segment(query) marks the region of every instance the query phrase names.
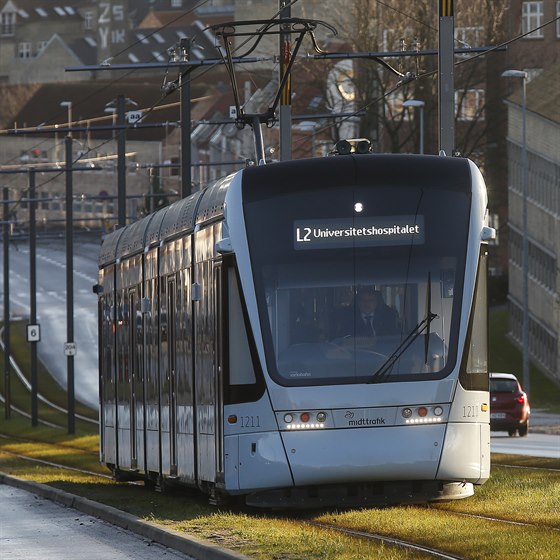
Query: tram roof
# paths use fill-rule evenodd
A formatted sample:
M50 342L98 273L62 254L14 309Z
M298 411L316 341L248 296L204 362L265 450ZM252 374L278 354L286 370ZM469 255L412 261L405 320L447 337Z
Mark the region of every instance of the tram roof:
M111 263L115 261L116 257L116 252L119 240L123 233L125 229L121 229L114 231L104 237L103 242L100 249L99 258L99 265L106 265Z
M194 231L195 225L204 223L224 215L225 196L233 175L224 178L210 186L170 205L106 236L103 242L99 258L99 266L107 265L120 259L140 253L148 247L152 247L163 241L169 240Z

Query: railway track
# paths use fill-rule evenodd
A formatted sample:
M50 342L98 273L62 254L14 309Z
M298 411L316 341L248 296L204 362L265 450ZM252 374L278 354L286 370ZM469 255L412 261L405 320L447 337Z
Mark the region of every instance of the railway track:
M18 379L30 394L32 390L31 384L22 371L12 355L10 358L10 364ZM54 403L38 392L37 395L37 399L47 406L64 414L68 413L67 409ZM93 424L98 424L98 420L76 413L74 413L75 418ZM24 417L31 419L31 414L11 404L11 409ZM38 422L49 427L65 429L65 426L60 425L43 420L39 418ZM4 350L5 346L1 336L0 337L0 348ZM4 403L5 399L4 396L0 394L0 402ZM2 327L0 330L0 335L4 332Z
M363 539L396 547L417 554L423 554L427 557L443 560L466 560L465 558L447 551L438 549L393 536L365 531L326 522L301 519L303 524L325 530L332 531L357 539ZM109 474L101 473L86 469L75 467L6 450L0 450L0 455L3 454L34 463L79 473L89 476L98 477L105 480L114 478ZM544 528L560 532L560 528L548 525L516 521L483 515L445 510L445 513L451 516L459 516L479 519L494 524L500 524L539 529ZM74 449L87 454L92 453L79 447L57 444L50 444L40 441L26 438L7 436L1 433L0 438L29 443L35 442L44 445L50 445L55 449ZM543 470L558 473L560 469L534 467L534 470ZM426 505L426 509L438 509L437 505ZM142 485L142 482L130 482L127 484ZM516 465L499 465L512 468ZM527 470L533 467L522 467Z
M402 549L416 553L423 553L433 558L444 560L466 560L464 557L447 553L447 552L408 541L390 536L351 529L337 526L333 524L313 521L308 521L305 523L311 526L335 531L348 536L369 540L398 547Z

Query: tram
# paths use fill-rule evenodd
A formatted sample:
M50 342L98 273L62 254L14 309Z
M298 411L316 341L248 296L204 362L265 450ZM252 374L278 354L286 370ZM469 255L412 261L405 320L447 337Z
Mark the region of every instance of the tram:
M248 167L105 237L100 251L98 292L100 353L100 458L119 479L140 479L157 486L181 484L201 489L214 504L233 498L252 506L279 507L352 506L456 499L469 496L490 477L489 380L487 361L487 244L496 232L487 226L487 193L481 173L470 160L457 157L355 153ZM392 326L362 333L358 298L363 291L375 296Z

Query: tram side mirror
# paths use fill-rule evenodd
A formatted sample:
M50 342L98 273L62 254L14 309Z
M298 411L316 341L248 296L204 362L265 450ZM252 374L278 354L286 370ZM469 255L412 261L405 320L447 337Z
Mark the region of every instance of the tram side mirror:
M482 229L481 236L481 241L488 241L495 240L496 238L496 229L488 226L484 226Z
M99 295L103 293L103 286L99 284L94 284L92 287L92 292Z
M232 247L231 240L228 236L216 242L215 247L216 252L223 255L224 254L230 254L234 252Z

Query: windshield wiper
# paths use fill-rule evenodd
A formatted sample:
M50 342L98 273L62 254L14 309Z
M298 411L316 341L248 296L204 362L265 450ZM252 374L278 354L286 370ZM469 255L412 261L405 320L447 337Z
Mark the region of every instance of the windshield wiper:
M431 308L431 273L429 270L428 274L428 278L426 298L426 307L429 318L433 314ZM427 332L425 338L424 344L425 354L425 365L429 364L428 363L429 339L430 339L430 327L431 319L427 324Z
M398 360L418 337L427 329L427 333L425 343L425 364L427 362L430 328L431 322L439 316L431 311L431 282L430 273L428 273L427 303L426 307L427 311L426 317L415 326L410 332L401 342L394 351L372 376L368 383L373 383L380 382L390 371Z

